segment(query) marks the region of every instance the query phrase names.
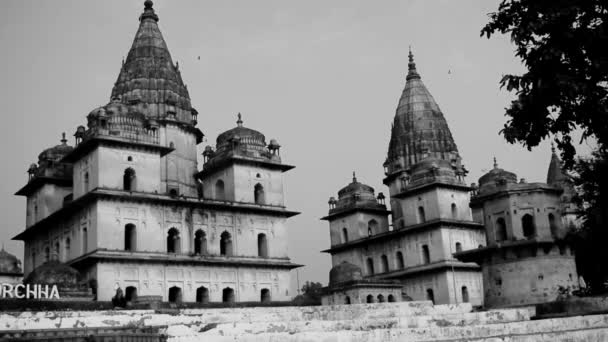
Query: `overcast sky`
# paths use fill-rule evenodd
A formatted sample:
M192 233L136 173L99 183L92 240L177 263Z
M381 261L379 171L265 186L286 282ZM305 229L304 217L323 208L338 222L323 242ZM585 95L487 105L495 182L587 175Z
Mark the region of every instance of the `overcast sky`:
M504 111L512 96L498 87L502 74L522 72L508 37L480 38L479 32L499 3L487 0L405 1L308 0L304 1L234 1L156 0L154 7L160 18L159 24L174 61L179 61L181 73L200 116L198 126L208 138L198 149L214 143L218 134L235 126L237 111L243 114L244 125L258 130L281 143L283 160L297 167L285 175L287 207L303 213L289 220L289 244L292 261L307 265L299 271L299 281L312 280L327 283L331 257L319 252L329 247L328 223L318 219L328 212L327 200L350 181L353 169L359 180L384 193L382 164L386 156L394 112L406 80L408 45L412 46L419 73L444 113L469 174L467 183L474 182L492 166L492 156L496 156L500 165L531 181L544 181L550 157L548 142L530 152L519 146L508 145L498 133L505 122ZM22 243L9 239L25 228L25 198L12 195L27 181L26 169L43 149L58 144L62 131L71 137L77 125L86 123L85 116L94 108L107 103L123 59L131 46L144 0L62 1L3 0L0 4L0 101L3 123L0 138L0 153L4 158L0 188L2 224L0 236L7 250L23 258Z

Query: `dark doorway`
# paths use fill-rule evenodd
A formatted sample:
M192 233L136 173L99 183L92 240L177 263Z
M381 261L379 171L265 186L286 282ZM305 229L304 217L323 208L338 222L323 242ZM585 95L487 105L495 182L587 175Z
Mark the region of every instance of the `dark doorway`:
M268 303L271 301L270 290L265 288L261 290L261 302L264 303Z
M196 302L201 303L209 303L209 292L208 288L202 286L196 289Z
M222 292L222 302L227 303L234 303L235 299L234 295L234 291L233 289L228 287L229 288L224 288Z
M125 298L127 302L131 302L137 299L137 288L133 286L127 286L125 290Z
M174 303L180 303L182 300L182 292L181 288L180 288L176 286L169 288L169 302Z

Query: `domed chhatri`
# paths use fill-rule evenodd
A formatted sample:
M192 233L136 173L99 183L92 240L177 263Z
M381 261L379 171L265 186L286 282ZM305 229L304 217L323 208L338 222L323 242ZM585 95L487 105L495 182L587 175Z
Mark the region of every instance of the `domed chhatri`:
M55 260L51 260L39 266L32 271L28 275L23 281L24 284L57 286L59 298L49 298L60 300L92 300L94 297L85 278L75 269L65 264Z
M241 113L238 113L237 127L233 128L222 133L217 137L216 144L216 149L219 151L224 149L228 147L234 140L253 146L264 148L266 147L265 138L263 134L256 130L248 128L243 126L243 122Z
M17 257L7 252L4 248L4 245L0 251L0 274L13 274L22 275L21 262Z
M73 147L68 145L65 133L62 133L61 145L59 144L44 150L38 155L39 162L51 161L52 162L58 162L65 156L70 153L73 149Z
M0 284L11 284L16 285L22 283L23 272L21 268L21 261L15 256L7 252L3 245L0 251Z
M127 301L147 297L172 302L214 302L289 301L291 269L302 266L291 262L287 248L288 219L300 213L286 209L283 173L295 167L281 162L279 141L271 139L269 144L261 132L245 127L240 113L235 127L219 135L215 148L208 146L201 150L204 161L202 167L197 156L204 136L198 127L199 118L181 74L180 65L173 60L159 27L159 19L151 0L140 0L143 6L134 38L111 90L108 102L87 112L86 120L73 131L74 147L68 145L64 135L61 144L42 151L39 162L28 167L29 181L16 194L26 197L26 227L12 239L24 242L23 268L28 282L60 284L59 293L62 298L89 298L88 284L98 300L109 301L121 288ZM244 274L223 284L222 288L207 288L216 282L214 273ZM192 287L182 281L185 273L197 275L198 284ZM256 229L240 234L245 222ZM210 223L222 221L217 232ZM260 275L271 273L272 279Z
M28 275L24 280L25 285L26 284L56 285L60 288L64 287L71 288L79 286L82 280L81 274L75 269L61 262L52 260L41 265L28 274Z
M363 279L362 271L360 267L346 261L343 262L331 268L329 275L329 284L330 286L351 281L357 281Z
M377 198L375 195L374 188L368 185L358 182L355 172L353 172L352 182L347 185L338 191L338 199L331 197L329 201L330 208L329 212L330 216L344 211L353 210L357 208L374 210L382 212L386 211L386 206L384 203L384 195L380 192Z
M517 176L515 173L499 168L495 157L494 160L493 169L483 175L479 179L479 189L480 193L493 189L498 186L514 183L517 183Z
M236 122L237 126L218 135L216 142L216 147L215 151L210 147L206 147L203 153L204 159L204 169L207 170L229 160L242 159L254 160L267 163L272 163L277 165L281 164L280 150L281 146L276 139L271 139L267 145L265 135L256 130L244 126L242 113L238 113ZM293 167L283 164L282 168L286 170Z

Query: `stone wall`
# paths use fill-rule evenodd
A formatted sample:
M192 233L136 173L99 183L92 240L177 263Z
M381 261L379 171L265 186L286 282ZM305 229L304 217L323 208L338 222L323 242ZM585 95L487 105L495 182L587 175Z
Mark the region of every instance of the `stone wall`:
M483 273L485 296L485 306L490 307L498 307L520 305L524 304L528 305L538 303L554 301L558 296L560 287L567 288L573 290L578 288L578 279L573 255L561 255L556 247L545 256L543 251L539 249L537 257L518 258L507 256L507 260L500 261L496 260L489 264L484 264L482 268Z

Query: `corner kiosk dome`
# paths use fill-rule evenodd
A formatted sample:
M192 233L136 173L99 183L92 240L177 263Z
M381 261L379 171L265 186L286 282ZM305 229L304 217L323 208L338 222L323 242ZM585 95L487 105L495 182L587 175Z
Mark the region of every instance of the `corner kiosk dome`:
M329 273L329 286L333 285L346 282L363 280L362 271L360 267L350 263L343 261L343 262L333 267L332 268Z
M228 146L233 142L238 142L245 145L252 145L257 147L266 148L265 137L261 132L256 130L248 128L243 126L242 116L239 112L237 123L237 127L228 130L222 133L217 137L216 142L216 148L218 151Z
M9 253L2 248L0 251L0 274L23 274L20 266L21 262L17 257Z
M494 162L493 169L488 172L478 179L480 192L494 188L502 183L504 184L513 183L517 183L517 176L515 173L499 168L495 157Z
M61 140L61 144L48 148L44 150L40 153L38 157L39 161L58 161L68 154L73 150L73 146L67 145L67 141L65 137L65 133L64 133Z
M73 288L78 287L82 279L81 274L75 269L58 261L48 261L33 270L24 280L24 284L56 285L60 288Z

